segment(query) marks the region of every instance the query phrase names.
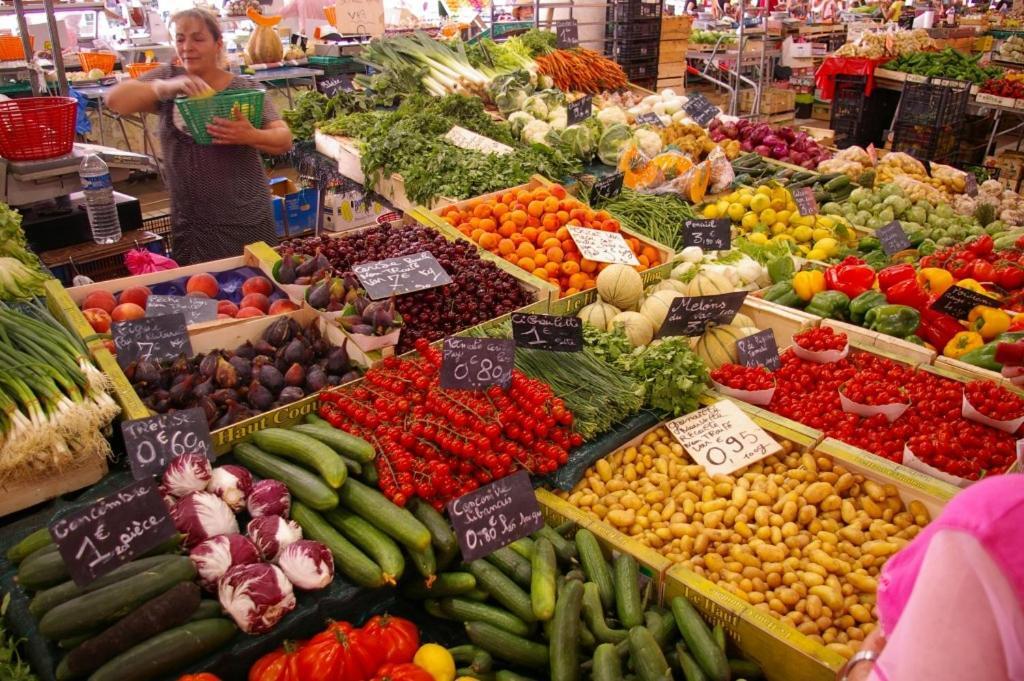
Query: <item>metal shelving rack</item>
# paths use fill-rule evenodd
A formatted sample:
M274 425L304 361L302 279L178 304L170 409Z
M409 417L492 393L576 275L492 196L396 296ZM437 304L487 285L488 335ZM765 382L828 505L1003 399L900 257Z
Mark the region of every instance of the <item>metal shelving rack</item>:
M26 8L24 0L13 0L13 9L5 6L0 8L0 15L16 14L20 35L27 61L24 66L10 67L0 66L4 70L9 72L13 68L19 71L34 70L39 77L31 77L30 82L34 96L39 96L46 93L45 85L40 83L42 72L33 68L32 52L27 23L27 13L45 12L52 48L53 60L57 77L57 90L60 95L67 96L69 91L56 19L56 13L60 11L101 11L105 8L103 2L61 3L54 4L54 0L43 0L42 7L34 6Z

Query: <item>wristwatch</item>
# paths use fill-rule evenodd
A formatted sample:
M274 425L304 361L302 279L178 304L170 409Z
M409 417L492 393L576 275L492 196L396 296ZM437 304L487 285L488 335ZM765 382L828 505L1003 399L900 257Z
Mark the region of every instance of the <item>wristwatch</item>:
M844 664L839 673L838 681L848 681L848 673L858 664L862 662L869 662L873 663L880 655L876 652L868 650L863 650L856 653Z

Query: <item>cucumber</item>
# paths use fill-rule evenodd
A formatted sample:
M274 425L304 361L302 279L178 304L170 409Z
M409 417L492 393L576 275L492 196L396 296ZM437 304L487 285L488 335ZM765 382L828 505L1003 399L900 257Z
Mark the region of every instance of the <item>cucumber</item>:
M484 622L513 634L526 637L532 633L533 627L506 610L494 606L458 598L447 598L440 602L441 611L453 619L465 622L477 621Z
M847 176L842 174L826 182L823 188L825 191L832 192L842 189L850 185L852 180Z
M433 617L445 620L452 620L441 610L439 601L431 599L427 599L422 601L423 607L426 612Z
M385 582L394 585L404 574L405 562L402 552L397 543L390 537L359 516L343 508L339 507L323 513L326 520L337 529L349 540L368 555L381 569Z
M552 544L559 560L568 563L572 562L576 557L576 549L575 545L560 534L553 528L545 524L542 528L531 536L535 540L541 537L547 538Z
M90 677L88 681L145 681L171 674L185 666L219 650L236 635L237 629L231 620L220 618L194 621L164 632L130 649L106 663Z
M349 475L359 476L363 473L362 465L354 460L348 458L342 455L339 455L347 470Z
M292 517L301 527L306 538L321 542L330 550L335 560L335 568L359 586L376 588L386 584L384 574L378 565L344 537L319 514L314 510L297 501L293 501L291 512Z
M402 592L406 597L418 599L431 598L440 598L456 596L462 596L471 592L476 588L476 578L468 572L446 572L437 575L429 587L423 581L409 582L402 585Z
M469 622L465 626L468 637L473 644L488 652L493 656L519 666L534 669L546 669L549 662L549 650L548 646L520 637L484 622Z
M474 588L460 595L463 599L472 600L478 602L484 602L490 600L490 595L486 592L480 589L474 587Z
M556 605L556 589L557 569L556 558L553 546L545 537L535 541L532 562L532 577L530 585L531 607L536 618L541 621L545 621L553 617Z
M528 560L532 559L534 547L534 541L528 537L523 537L511 543L507 546L524 558Z
M530 596L497 568L483 560L477 560L466 565L470 572L476 578L478 587L489 593L497 602L522 619L527 622L533 622L537 620L532 609Z
M429 581L435 578L437 567L436 557L434 552L432 546L428 545L423 551L417 551L406 548L413 565L421 575Z
M583 592L583 585L576 581L570 581L559 595L555 609L549 653L551 681L576 681L580 678L579 653L581 623L580 614Z
M603 643L595 649L593 657L592 681L622 681L621 659L614 644L608 643Z
M524 588L530 588L532 571L531 562L506 546L498 549L485 557L486 560L500 569L515 582Z
M376 487L379 481L379 476L375 465L368 465L363 468L361 479L366 484Z
M671 673L665 656L653 635L645 626L635 626L629 630L628 639L630 659L640 681L662 681L671 680Z
M336 489L342 486L347 478L347 469L342 460L335 451L318 439L294 430L288 430L280 428L267 428L253 433L252 438L256 446L269 454L289 459L317 471L330 487Z
M82 595L56 606L47 612L39 622L40 635L53 640L67 639L120 619L145 602L167 591L180 582L195 579L197 569L187 556L176 556L172 560L113 584Z
M311 437L327 445L338 454L353 459L361 464L372 462L375 456L374 448L370 443L363 439L352 435L334 427L325 421L320 424L297 424L288 429Z
M655 638L659 645L663 650L667 648L672 641L677 637L678 631L673 616L667 612L660 612L652 609L645 612L645 625Z
M733 679L744 679L747 681L756 681L763 678L763 672L759 665L754 662L742 659L729 659L728 663L731 673Z
M380 493L357 481L351 480L338 491L339 500L345 507L354 512L408 548L415 551L425 551L431 541L431 535L428 529L407 510L394 504Z
M72 650L88 640L103 632L101 628L100 630L93 630L87 633L63 639L58 642L58 647L64 650ZM62 660L62 664L66 667L66 655L64 660ZM60 671L58 667L58 678L60 678Z
M315 412L310 412L304 416L303 422L307 424L325 426L333 428L327 421L322 418Z
M606 623L598 587L594 582L587 582L584 586L584 592L582 608L584 622L593 634L596 640L602 643L618 643L625 639L629 633L625 630L611 629Z
M64 561L55 544L40 550L21 562L18 568L16 580L23 588L31 590L40 590L55 586L69 579L69 573Z
M707 678L695 660L688 652L683 644L680 643L676 645L676 653L680 668L681 668L685 681L707 681Z
M53 540L48 527L44 526L28 535L17 543L8 549L6 556L7 560L13 564L18 564L36 551L52 544Z
M715 624L712 630L712 637L718 647L724 652L726 652L726 638L724 630L721 624Z
M210 599L203 599L197 609L190 617L190 621L220 617L223 615L223 609L219 601Z
M730 671L725 653L715 642L710 630L700 615L688 600L682 597L674 597L670 603L674 619L688 649L704 673L710 681L730 681Z
M507 670L498 670L495 675L495 681L534 681L533 679Z
M68 581L35 594L29 605L29 612L38 620L54 607L82 595L119 582L138 573L157 567L173 560L176 556L160 555L147 558L141 558L118 567L109 573L94 580L84 587L80 587L72 581Z
M622 553L615 558L613 575L616 595L616 602L618 617L623 627L630 629L643 624L643 613L639 585L639 570L637 561L630 555Z
M472 645L462 645L447 649L457 664L470 664L469 670L475 673L485 673L491 671L493 664L493 658L488 652Z
M597 586L603 608L611 610L615 603L615 593L611 568L606 560L594 533L582 527L575 536L576 547L580 562L588 580Z
M338 505L338 495L316 474L304 468L271 455L248 443L241 443L234 446L233 453L238 462L261 477L275 479L283 482L294 497L311 508L320 511L332 509Z
M416 518L426 527L430 534L432 546L436 549L435 553L439 570L447 568L459 553L459 549L457 539L450 525L443 515L422 499L414 498L409 503L409 509Z

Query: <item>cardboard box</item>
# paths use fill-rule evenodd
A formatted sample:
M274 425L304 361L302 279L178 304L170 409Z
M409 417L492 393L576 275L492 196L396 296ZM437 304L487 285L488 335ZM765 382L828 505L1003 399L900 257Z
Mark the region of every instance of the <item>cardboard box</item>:
M302 188L287 178L272 178L270 182L273 209L277 235L283 238L289 238L316 231L319 211L320 190L312 187Z
M357 191L347 192L327 192L323 197L323 214L322 229L331 232L342 232L374 223L377 217L392 210L391 207L375 200L368 204L364 203L364 193Z

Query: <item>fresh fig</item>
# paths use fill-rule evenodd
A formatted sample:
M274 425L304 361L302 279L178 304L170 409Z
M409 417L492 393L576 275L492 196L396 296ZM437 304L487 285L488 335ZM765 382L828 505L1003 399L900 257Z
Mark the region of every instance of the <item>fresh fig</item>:
M293 284L297 277L296 268L292 254L285 254L283 258L277 274L277 280L283 284Z
M287 319L283 317L279 317L265 330L262 338L271 346L276 347L281 347L290 341L294 335ZM258 354L264 354L258 345L256 349Z
M363 335L374 335L374 328L367 324L356 324L351 330L352 333Z
M261 339L254 344L254 351L257 356L273 356L279 347L274 345L265 340ZM281 345L283 346L287 341Z
M188 375L183 380L176 383L169 391L170 401L175 407L180 408L186 407L194 396L193 389L193 383L194 379L192 375Z
M317 267L316 259L314 258L308 257L295 267L295 272L298 277L302 277L309 276L316 271Z
M310 392L316 392L324 388L327 384L327 375L321 367L313 365L306 374L306 389Z
M229 388L223 388L211 393L210 398L214 403L220 405L226 405L230 400L237 401L238 397L238 393L234 390Z
M290 364L302 361L306 350L306 346L301 339L295 338L286 347L282 356L285 361L290 365Z
M213 376L216 370L219 358L217 354L212 353L203 357L199 366L199 373L204 377L209 377Z
M260 383L273 393L279 392L284 386L284 376L274 365L268 364L260 367L258 379Z
M331 350L327 356L326 369L329 373L340 373L348 366L349 360L346 348L347 342L347 337L342 345Z
M247 341L235 348L232 354L237 357L248 359L252 359L256 353L253 344L249 341Z
M251 360L235 355L228 360L237 373L238 381L240 383L247 383L251 378L252 375Z
M303 398L305 394L301 387L289 386L283 389L278 397L278 401L284 404L290 403Z
M326 308L330 301L330 286L326 280L310 287L308 290L306 298L310 306L317 309L322 309Z
M141 360L136 364L132 379L134 383L150 384L157 385L161 380L161 373L159 368L155 363L148 360Z
M197 384L193 388L193 393L197 398L201 399L210 395L213 391L215 387L214 384L214 379L210 377Z
M274 400L273 393L257 380L253 380L248 386L247 401L255 408L262 411L269 409Z
M358 295L352 302L352 304L357 314L357 315L361 316L366 308L371 302L369 298L364 295Z
M300 363L294 363L289 368L285 374L284 377L285 384L289 386L300 386L304 384L306 377L306 370Z
M328 294L329 292L329 298L331 302L339 302L343 300L346 294L346 290L341 278L337 277L330 280Z
M229 362L221 358L218 361L214 379L217 385L222 388L232 388L239 384L239 376L234 366Z
M343 329L349 332L353 332L353 328L356 326L364 323L363 317L360 315L345 315L338 320Z
M200 398L197 404L203 411L208 423L209 424L215 421L219 412L219 410L217 406L209 397L205 396Z
M328 270L332 268L330 261L322 254L324 253L318 251L316 255L313 259L313 271Z
M352 370L347 372L341 376L341 383L343 384L357 379L361 377L361 373L356 370Z

